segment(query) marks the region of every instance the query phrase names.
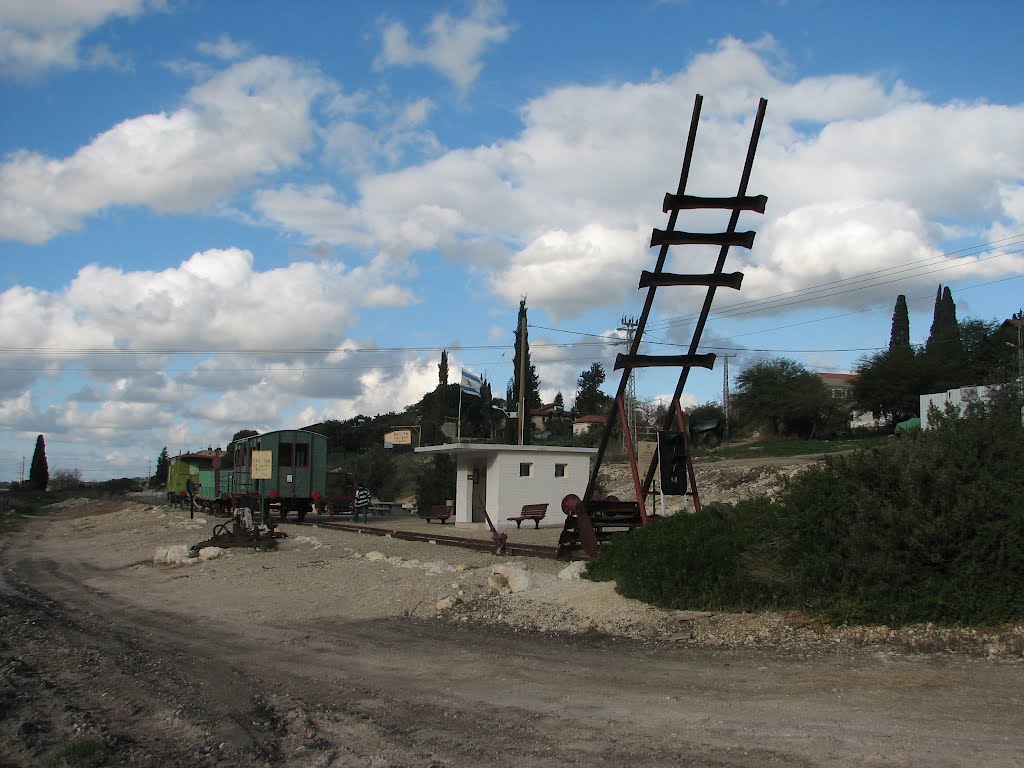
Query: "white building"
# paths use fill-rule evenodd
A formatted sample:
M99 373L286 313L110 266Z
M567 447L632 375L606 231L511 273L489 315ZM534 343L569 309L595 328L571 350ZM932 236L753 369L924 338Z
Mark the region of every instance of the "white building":
M417 453L452 453L456 460L455 519L457 527L486 527L485 510L496 527L514 526L507 518L518 515L524 505L548 503L547 515L540 525L560 527L565 523L560 501L571 493L583 498L589 478L591 459L598 449L550 446L457 443L416 448Z
M984 385L961 387L938 393L920 395L920 416L922 429L929 429L929 410L933 405L941 413L945 412L946 405L950 405L962 412L964 407L969 404L971 400L982 400L987 401L991 396L993 388Z

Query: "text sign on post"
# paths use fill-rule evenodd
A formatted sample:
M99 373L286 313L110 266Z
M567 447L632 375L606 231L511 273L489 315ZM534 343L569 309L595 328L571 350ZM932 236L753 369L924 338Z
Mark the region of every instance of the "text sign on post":
M258 451L254 450L252 453L251 478L255 480L269 480L272 476L272 451L266 450L262 450Z

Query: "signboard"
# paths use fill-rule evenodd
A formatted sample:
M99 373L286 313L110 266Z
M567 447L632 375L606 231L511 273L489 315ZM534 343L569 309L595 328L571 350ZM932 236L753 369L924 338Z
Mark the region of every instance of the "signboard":
M657 453L657 441L641 440L636 443L637 455L637 462L641 479L645 476L653 460Z
M268 450L252 450L251 478L255 480L269 480L272 476L272 451Z
M385 444L398 445L411 445L411 430L395 430L384 435L383 440Z

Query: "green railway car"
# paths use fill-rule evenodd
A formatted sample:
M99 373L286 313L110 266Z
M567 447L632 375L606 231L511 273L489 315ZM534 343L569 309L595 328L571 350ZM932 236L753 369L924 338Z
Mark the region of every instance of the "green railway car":
M283 520L293 511L301 521L310 511L321 511L332 497L346 496L351 499L352 490L341 493L328 485L327 456L327 437L307 430L279 430L237 440L229 447L233 464L231 472L231 496L259 497L264 524L270 526L274 512Z

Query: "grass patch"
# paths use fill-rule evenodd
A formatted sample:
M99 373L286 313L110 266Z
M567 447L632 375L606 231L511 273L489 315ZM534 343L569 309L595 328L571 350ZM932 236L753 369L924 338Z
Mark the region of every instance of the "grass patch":
M89 768L102 764L106 751L103 742L94 738L83 737L74 739L68 743L50 758L47 764L49 768Z
M875 435L867 437L826 440L773 440L754 443L734 444L726 444L715 449L697 448L694 452L694 457L711 457L726 459L769 457L793 457L807 455L826 454L877 447L885 444L892 439L886 435Z

